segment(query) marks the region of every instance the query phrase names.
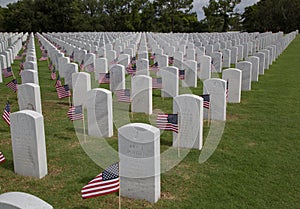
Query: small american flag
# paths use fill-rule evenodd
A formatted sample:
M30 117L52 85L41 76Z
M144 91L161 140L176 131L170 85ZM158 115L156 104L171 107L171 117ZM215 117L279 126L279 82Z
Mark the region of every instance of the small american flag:
M6 84L6 86L14 92L16 92L18 88L18 84L16 79L13 79L13 80Z
M2 152L0 152L0 163L4 163L5 162L5 158Z
M203 94L205 95L201 95L199 96L203 98L203 106L204 108L209 109L210 105L210 95L208 94Z
M128 73L128 74L132 75L132 76L136 74L136 65L131 63L130 63L126 69L126 70Z
M116 95L118 99L119 102L125 102L129 103L131 102L130 93L130 89L124 89L120 90L116 90Z
M174 132L178 133L178 114L166 114L162 113L157 115L156 123L158 128L162 130L170 131L174 131Z
M56 88L62 86L60 79L60 76L58 75L55 85Z
M185 78L185 70L179 70L179 78L180 80L184 80Z
M100 73L99 76L99 84L109 84L110 82L110 74L108 73Z
M68 85L64 85L62 86L56 87L57 92L58 96L59 99L66 98L66 97L70 97L71 95L71 93Z
M85 186L81 189L81 195L83 199L85 199L104 195L116 192L120 191L119 190L120 185L119 172L119 163L117 162L106 168L103 172L98 175Z
M94 63L92 63L88 64L86 67L85 65L85 70L88 72L94 72Z
M4 77L5 78L13 76L12 68L11 67L7 67L7 68L2 70Z
M162 87L162 78L152 78L152 88L157 89L161 89Z
M156 71L156 73L159 69L158 62L155 62L154 64L150 66L149 70Z
M9 127L10 125L10 105L8 101L7 102L2 115L2 119L8 124Z
M82 120L83 118L83 116L82 105L78 105L80 106L71 106L69 109L67 114L69 119L72 121L78 120Z
M56 73L55 68L53 71L52 69L51 76L52 80L55 80L56 78Z

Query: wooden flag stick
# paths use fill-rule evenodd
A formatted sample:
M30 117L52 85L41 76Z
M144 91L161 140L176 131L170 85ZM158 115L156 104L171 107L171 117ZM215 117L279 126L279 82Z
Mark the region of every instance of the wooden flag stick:
M211 114L210 116L211 112L210 101L209 103L208 113L207 124L208 128L210 126L210 122Z

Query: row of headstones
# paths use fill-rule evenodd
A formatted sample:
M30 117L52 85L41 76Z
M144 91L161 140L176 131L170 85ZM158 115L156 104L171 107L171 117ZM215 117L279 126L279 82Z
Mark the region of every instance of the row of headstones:
M132 198L145 199L151 202L156 202L160 196L160 143L159 144L160 131L156 128L148 124L133 123L124 126L118 129L118 135L120 166L120 173L121 195ZM202 134L201 130L203 109L202 105L203 99L195 95L181 95L174 98L173 103L173 113L180 113L182 120L185 120L185 124L182 124L182 131L180 134L180 143L178 140L178 133L173 133L173 146L179 144L180 147L187 147L196 146L193 148L199 148L202 142L201 138ZM213 96L212 100L216 99L219 101L214 105L226 105L226 80L220 79L209 79L204 81L204 93L209 93ZM284 44L283 48L286 48L291 41L296 37L297 31L286 35L283 39ZM224 76L235 76L237 70L227 70ZM242 80L240 71L238 75L240 81ZM146 154L147 158L140 158L145 156ZM226 114L226 108L223 113Z
M25 176L29 176L39 178L43 178L47 173L47 168L46 149L44 127L44 121L42 113L40 91L37 78L37 68L35 47L33 34L30 34L26 47L26 56L23 70L21 74L22 80L22 84L18 86L18 97L19 111L10 114L10 129L11 133L14 168L15 173ZM30 194L19 192L9 192L0 195L0 208L7 209L15 209L24 208L40 209L38 208L52 209L53 207L44 201ZM19 51L22 47L22 43L28 38L23 39L18 39L18 45L20 40L21 46L18 46Z
M180 112L182 115L182 120L187 119L185 123L182 126L181 139L180 146L184 147L194 145L200 149L202 137L201 127L194 127L196 123L202 125L203 105L203 99L195 95L182 95L174 97L173 112ZM88 90L88 88L86 93L80 93L88 96L84 99L87 101L88 123L90 128L89 131L89 135L95 134L96 137L112 134L112 94L110 91L103 89L98 89ZM124 160L120 154L121 164L120 162L121 187L124 188L122 195L130 197L146 199L152 202L156 202L159 196L160 190L159 176L155 175L151 181L151 187L149 181L145 184L152 190L141 192L137 192L136 183L130 178L128 178L126 172L130 172L126 169L132 164L127 165L126 160L128 156L126 156ZM159 131L158 129L145 124L129 124L119 129L120 152L123 153L121 138L127 134L137 132L140 130L146 130L150 131L149 136L155 136L153 142L158 143L157 136L159 136ZM81 72L77 74L73 74L74 78L75 89L82 89L83 86L89 86L88 83L90 81L89 74ZM139 92L143 83L148 83L148 87L151 86L150 78L145 76L137 76L132 79L140 81L135 84L140 88L137 88ZM216 79L212 79L204 81L204 86L211 94L210 86L215 87L217 82ZM225 96L226 82L222 80L222 99L225 104ZM97 121L98 118L94 116L99 114L103 116L102 119L106 121ZM159 156L155 155L155 166L159 165ZM120 137L120 132L127 129L134 129L134 131L125 131ZM176 133L173 139L173 145L177 143L176 138ZM153 172L153 168L147 169L147 174ZM94 124L101 124L101 127L95 127L92 130ZM152 88L148 88L148 97L149 99L150 92ZM185 136L189 139L196 139L193 141L185 140ZM78 94L78 90L74 90L74 95ZM102 124L107 124L108 129L104 130L106 127ZM189 127L193 127L193 131L191 132ZM140 143L140 139L137 138L137 143ZM142 99L147 98L143 94ZM124 149L128 149L127 143ZM219 95L221 91L216 90ZM22 134L25 131L25 130L21 130ZM198 115L194 113L198 111ZM191 121L191 125L187 123ZM159 145L155 145L155 147L159 147ZM154 150L155 154L158 150ZM140 129L135 128L140 126ZM28 133L24 135L29 135ZM154 195L149 195L150 193Z
M133 198L145 199L151 202L156 202L160 196L160 162L159 141L160 131L156 128L147 124L128 124L118 129L119 141L120 171L121 181L121 195ZM46 153L45 147L43 119L41 114L28 110L24 110L11 115L12 127L11 125L12 132L14 160L15 167L20 167L20 174L34 176L40 178L44 176L47 169L46 162L46 154L37 156L31 153ZM180 146L195 146L200 149L202 137L201 130L203 110L203 99L195 95L181 95L174 98L173 105L173 113L180 112L183 121L186 118L187 123L183 123L182 129ZM92 108L93 111L108 112L112 113L112 108L107 108L112 101L107 98L111 98L111 92L103 89L93 89L86 94L95 104L89 104L91 108L87 108L89 113ZM27 194L13 193L8 194L4 194L0 196L0 204L3 208L12 206L25 207L22 198L27 197L26 204L32 201L40 207L44 204L49 208L53 208L49 205L38 201L38 199ZM149 87L152 84L146 76L138 76L133 78L139 81L135 84L140 87L144 83L147 78ZM217 84L206 79L204 86L209 89ZM82 73L74 74L75 83L81 85L83 82L79 80ZM289 44L295 34L286 37L285 43ZM225 94L226 84L224 80L223 83L223 100L225 103ZM177 134L174 132L173 145L177 145ZM147 150L147 154L152 158L138 158L142 155L146 154L144 150ZM191 141L184 140L185 136L190 139L196 139ZM144 143L141 149L141 143ZM142 98L146 98L143 94ZM193 131L191 132L191 126Z
M15 58L22 47L22 42L23 38L26 34L21 33L13 34L5 33L3 36L7 37L1 42L0 43L1 48L0 53L0 71L1 69L0 78L0 83L4 82L3 81L2 74L2 70L11 67L13 63Z

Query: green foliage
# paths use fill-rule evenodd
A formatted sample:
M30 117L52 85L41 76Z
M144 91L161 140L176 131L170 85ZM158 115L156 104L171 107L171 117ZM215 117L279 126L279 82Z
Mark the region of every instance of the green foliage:
M267 31L283 31L287 33L295 30L300 28L300 1L296 0L261 0L256 4L250 7L247 7L243 15L243 22L244 30L249 31L258 31L262 32Z
M206 17L204 21L208 27L208 31L212 32L213 31L221 32L225 32L229 30L230 29L237 30L231 26L236 26L237 25L232 23L234 23L233 19L237 17L239 15L233 12L235 6L241 2L241 0L210 0L208 5L207 7L203 7L204 12Z

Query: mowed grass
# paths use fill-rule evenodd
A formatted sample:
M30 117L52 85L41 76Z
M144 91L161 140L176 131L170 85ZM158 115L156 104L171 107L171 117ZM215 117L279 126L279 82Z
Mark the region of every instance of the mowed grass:
M300 88L299 84L300 72L299 68L300 64L300 36L298 36L287 49L259 79L258 83L252 83L252 91L242 93L242 102L238 104L229 104L227 108L227 118L225 130L217 149L208 161L202 164L198 163L200 151L192 150L184 160L174 168L161 175L161 198L155 205L145 201L122 198L122 208L300 208L300 156L299 152L300 148ZM47 62L38 62L39 68L39 78L45 127L48 168L48 175L42 179L37 179L15 175L13 166L11 142L9 129L3 121L0 122L0 149L5 155L7 160L4 164L0 164L0 193L15 191L27 192L45 200L57 209L68 209L118 208L118 197L117 193L82 201L80 192L81 188L103 170L91 160L83 150L75 133L74 124L67 119L68 99L58 100L54 86L55 82L50 79L50 72L47 68ZM18 111L16 94L10 92L5 85L12 78L8 78L0 86L0 106L4 106L8 96L13 112ZM153 109L168 112L172 112L172 99L160 99L160 90L154 90ZM172 145L172 134L165 132L161 135L161 153ZM131 122L143 122L150 123L154 119L144 114L134 114L130 116ZM117 148L117 132L115 128L113 137L107 140L112 147ZM196 94L202 94L202 85L200 81L198 88L190 90ZM17 76L19 61L15 61L12 69ZM36 42L37 52L37 58L41 57L41 53ZM180 93L191 91L181 88ZM208 130L206 126L204 131L206 136ZM108 88L107 84L100 87Z

